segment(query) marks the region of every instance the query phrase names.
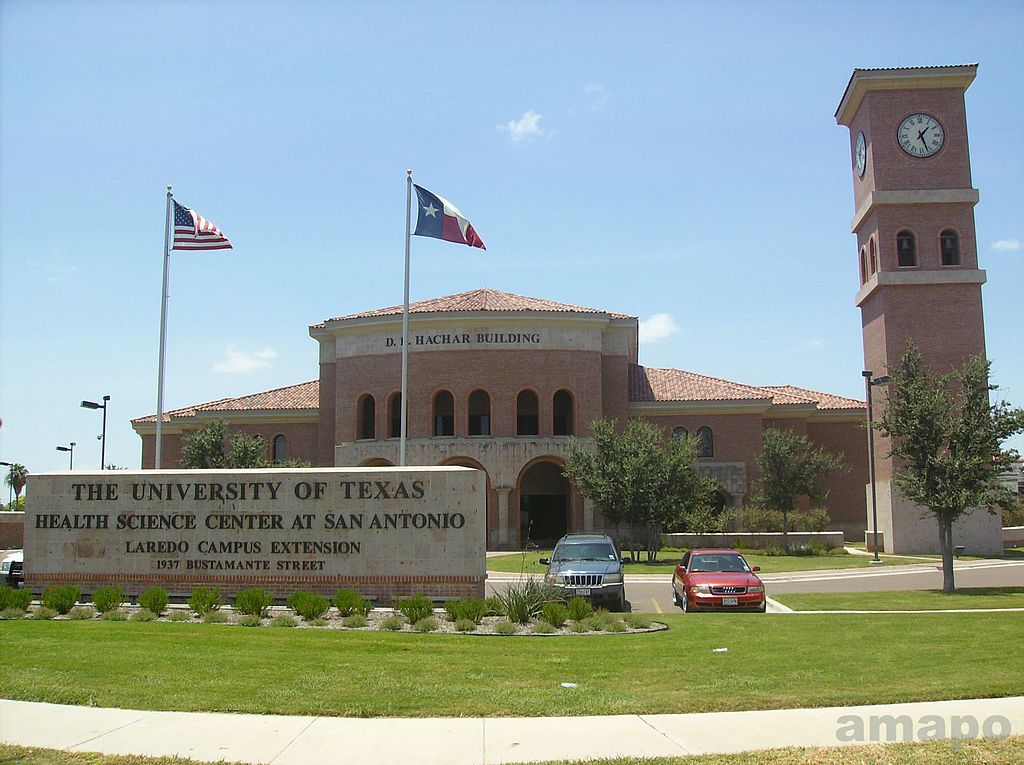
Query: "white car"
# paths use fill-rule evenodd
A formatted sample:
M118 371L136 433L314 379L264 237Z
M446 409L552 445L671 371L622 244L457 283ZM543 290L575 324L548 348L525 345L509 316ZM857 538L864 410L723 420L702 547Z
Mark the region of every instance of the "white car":
M23 573L23 550L16 550L4 558L0 566L0 584L4 584L13 587L17 587L22 585L24 580Z

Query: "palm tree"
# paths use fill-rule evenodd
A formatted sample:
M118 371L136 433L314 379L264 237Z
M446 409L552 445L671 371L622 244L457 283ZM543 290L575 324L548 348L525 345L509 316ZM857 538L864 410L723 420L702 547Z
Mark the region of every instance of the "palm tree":
M5 478L5 483L14 490L16 500L20 498L20 494L27 480L28 471L26 467L19 463L12 463Z

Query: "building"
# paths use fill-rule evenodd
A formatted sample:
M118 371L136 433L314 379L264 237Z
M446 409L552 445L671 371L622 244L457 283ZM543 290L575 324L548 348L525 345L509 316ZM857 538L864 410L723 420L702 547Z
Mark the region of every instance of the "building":
M632 316L485 289L413 303L410 307L408 465L464 465L485 471L488 483L488 548L511 549L530 541L552 541L567 532L605 529L603 518L562 474L570 436L588 438L593 420L641 417L659 425L668 433L688 432L699 438L701 468L718 482L717 503L720 509L739 507L757 484L756 462L765 427L788 428L844 455L851 469L831 477L829 507L834 527L855 538L864 534L866 465L863 402L788 385L757 387L680 370L647 368L638 364L638 319ZM165 413L163 453L169 466L178 464L182 437L221 417L231 430L265 437L275 459L300 458L322 466L369 466L399 463L402 307L396 306L330 319L308 329L321 348L318 380L237 398L219 400ZM143 440L143 467L154 466L155 416L132 421Z

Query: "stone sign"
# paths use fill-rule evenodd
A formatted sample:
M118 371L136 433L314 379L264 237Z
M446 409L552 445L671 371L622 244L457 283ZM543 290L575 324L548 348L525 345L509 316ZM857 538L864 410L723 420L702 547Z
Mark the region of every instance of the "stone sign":
M342 586L389 605L391 598L420 593L434 599L484 595L486 476L480 471L458 467L414 467L410 468L359 468L67 472L30 475L25 516L25 584L36 591L56 584L75 584L87 593L102 585L119 585L131 596L156 585L180 596L199 586L218 587L226 595L257 586L285 597L298 588L331 595Z

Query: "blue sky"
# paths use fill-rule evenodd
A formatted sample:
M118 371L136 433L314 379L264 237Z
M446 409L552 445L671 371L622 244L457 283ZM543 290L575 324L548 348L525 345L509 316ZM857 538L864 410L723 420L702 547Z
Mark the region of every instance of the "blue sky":
M852 299L858 286L848 134L832 117L853 68L980 62L979 77L967 93L980 260L990 279L984 290L988 351L1002 396L1024 406L1024 370L1019 313L1024 271L1022 6L1019 2L701 3L231 3L0 2L0 418L0 460L23 462L33 473L67 467L55 445L77 442L75 468L99 465L100 414L79 408L79 400L111 395L107 461L137 468L142 450L128 419L155 412L164 188L173 183L176 199L215 221L236 246L233 251L172 256L166 409L297 383L317 376L317 348L306 327L325 318L401 302L406 167L418 183L456 203L487 243L487 252L427 239L413 239L413 300L487 287L638 315L650 331L641 347L641 364L687 369L752 384L790 384L862 397L860 318Z

